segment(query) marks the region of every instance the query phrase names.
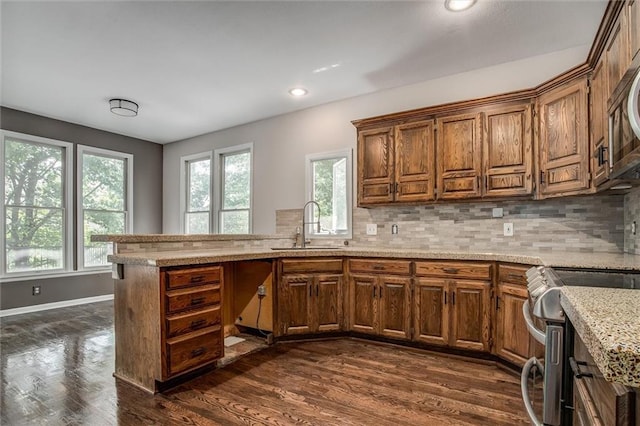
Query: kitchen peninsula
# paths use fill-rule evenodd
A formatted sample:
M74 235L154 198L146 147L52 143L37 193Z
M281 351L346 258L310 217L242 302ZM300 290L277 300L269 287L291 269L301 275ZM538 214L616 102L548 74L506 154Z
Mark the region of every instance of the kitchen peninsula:
M223 353L222 337L238 333L238 326L255 327L258 302L262 309L259 327L276 341L287 336L314 335L325 333L385 339L416 346L447 348L455 352L504 360L516 366L540 349L530 339L521 318L521 303L526 297L524 273L531 265L640 272L640 256L610 253L536 253L464 252L341 246L319 249L292 249L294 239L286 235L110 235L93 237L94 241L106 241L114 243L114 254L110 256L115 282L116 376L152 392L162 390L164 384L205 367L212 368ZM592 297L605 303L630 290L609 289L606 298ZM622 345L640 353L638 343L618 341ZM626 301L639 311L640 299L627 297ZM572 321L583 311L578 308L568 312ZM266 295L258 296L257 287L265 285ZM424 318L439 318L437 325ZM448 306L439 302L452 298ZM591 288L592 295L602 290ZM433 312L434 302L440 311Z

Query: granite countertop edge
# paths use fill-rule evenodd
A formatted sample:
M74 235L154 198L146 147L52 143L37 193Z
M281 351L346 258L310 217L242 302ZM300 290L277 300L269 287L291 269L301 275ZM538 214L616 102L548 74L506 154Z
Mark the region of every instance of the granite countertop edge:
M577 333L583 341L601 372L606 380L633 387L640 387L640 328L640 291L632 289L624 289L589 287L580 287L566 286L561 289L561 304Z

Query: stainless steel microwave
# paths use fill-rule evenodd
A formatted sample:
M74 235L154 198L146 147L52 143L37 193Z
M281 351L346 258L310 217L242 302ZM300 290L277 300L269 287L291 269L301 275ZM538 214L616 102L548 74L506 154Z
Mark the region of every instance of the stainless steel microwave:
M630 78L624 78L610 100L609 115L609 162L611 169L610 178L615 178L635 180L640 180L640 67L636 67Z
M640 69L638 69L632 83L629 93L627 101L627 106L631 128L634 133L636 138L640 139Z

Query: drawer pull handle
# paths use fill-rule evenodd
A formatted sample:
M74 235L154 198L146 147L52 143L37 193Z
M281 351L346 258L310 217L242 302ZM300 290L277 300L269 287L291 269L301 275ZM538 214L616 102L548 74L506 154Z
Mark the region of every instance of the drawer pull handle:
M579 379L584 377L588 377L592 378L593 374L589 373L585 373L581 371L580 366L583 365L587 366L587 363L583 361L576 361L574 357L570 357L569 360L570 365L576 379Z
M194 358L203 355L205 352L206 354L206 349L203 347L201 347L197 349L191 351L191 358Z
M455 268L443 268L443 271L448 274L457 274L459 271L459 269Z
M192 321L191 324L190 328L193 329L198 328L206 324L206 320L204 319L200 319L196 321Z
M375 300L376 296L376 288L374 285L373 290L373 297Z
M199 275L197 276L192 276L190 282L193 283L200 283L200 282L204 281L205 277L203 275Z
M384 266L382 265L374 265L373 268L373 270L378 270L376 271L384 270Z
M205 297L199 297L197 298L193 298L190 303L192 306L201 304L205 302Z

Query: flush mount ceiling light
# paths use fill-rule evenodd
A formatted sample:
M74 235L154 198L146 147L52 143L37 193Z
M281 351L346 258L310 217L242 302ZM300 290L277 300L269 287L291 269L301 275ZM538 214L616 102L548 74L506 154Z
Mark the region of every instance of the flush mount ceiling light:
M455 12L463 11L468 9L472 7L476 2L476 0L445 0L444 6L447 10Z
M292 96L296 97L300 97L305 95L309 92L307 90L303 88L297 87L298 88L293 88L288 91L288 93Z
M122 99L118 99L114 98L109 100L110 108L111 112L117 115L121 116L132 117L137 116L138 112L138 104L134 102L128 100Z

